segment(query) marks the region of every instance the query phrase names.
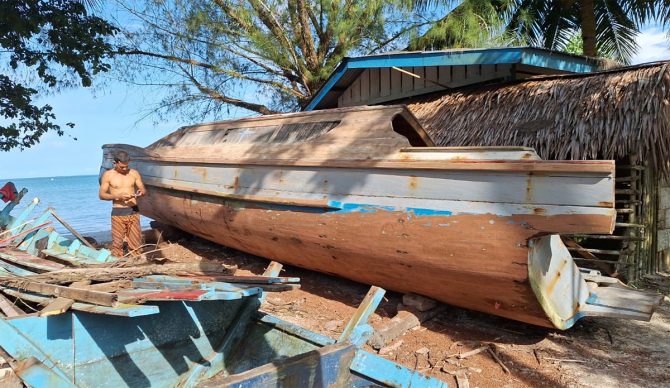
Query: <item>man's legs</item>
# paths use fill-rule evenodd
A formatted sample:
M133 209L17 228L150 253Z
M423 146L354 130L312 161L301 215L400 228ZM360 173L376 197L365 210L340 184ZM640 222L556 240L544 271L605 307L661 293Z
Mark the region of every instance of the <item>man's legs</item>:
M124 216L111 216L112 236L112 255L118 257L123 257L123 246L124 238L126 234L126 226L124 220Z
M142 238L140 222L140 214L134 214L127 217L127 240L129 252L133 256L139 255L141 252L139 251L142 245Z

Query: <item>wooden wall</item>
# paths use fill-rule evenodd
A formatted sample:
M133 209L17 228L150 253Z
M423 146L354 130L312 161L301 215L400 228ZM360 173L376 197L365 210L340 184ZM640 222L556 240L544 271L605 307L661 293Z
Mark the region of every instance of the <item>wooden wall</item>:
M364 70L361 74L342 94L338 100L338 107L344 107L360 105L370 105L445 89L442 85L454 88L498 79L511 78L513 73L511 64L500 64L498 65L429 66L406 67L401 69L419 76L418 78L391 68L373 68Z

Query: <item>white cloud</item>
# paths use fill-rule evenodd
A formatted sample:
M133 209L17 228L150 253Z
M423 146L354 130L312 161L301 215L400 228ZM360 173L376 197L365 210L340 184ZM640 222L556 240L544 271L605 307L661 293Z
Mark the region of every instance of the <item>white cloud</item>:
M655 27L644 30L637 36L636 40L639 46L640 46L637 54L632 59L631 63L636 64L670 59L670 38L667 32Z

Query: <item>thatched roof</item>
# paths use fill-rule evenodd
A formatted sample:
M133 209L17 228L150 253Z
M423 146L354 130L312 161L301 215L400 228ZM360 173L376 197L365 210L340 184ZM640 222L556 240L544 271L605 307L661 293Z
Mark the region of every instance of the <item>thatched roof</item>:
M668 161L670 154L670 62L662 62L589 74L540 77L508 84L429 95L404 101L439 146L505 146L512 145L533 147L545 159L621 159L632 155L649 162L668 175Z

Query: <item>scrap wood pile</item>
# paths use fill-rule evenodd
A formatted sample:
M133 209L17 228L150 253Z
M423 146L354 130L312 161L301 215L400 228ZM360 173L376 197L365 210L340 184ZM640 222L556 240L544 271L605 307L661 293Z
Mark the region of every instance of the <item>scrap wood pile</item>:
M152 264L148 262L138 263L131 260L74 266L70 263L63 263L51 257L39 258L19 251L0 248L0 268L4 269L0 278L0 316L13 317L36 312L38 316L57 315L69 310L83 311L110 315L135 316L158 313L158 306L144 304L148 302L171 301L231 300L258 294L264 290L281 291L298 287L298 278L263 276L234 276L236 267L213 262Z

